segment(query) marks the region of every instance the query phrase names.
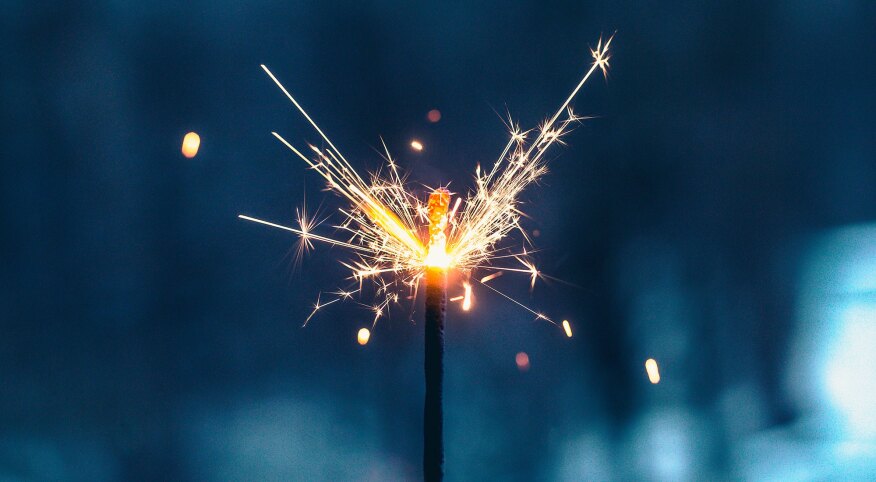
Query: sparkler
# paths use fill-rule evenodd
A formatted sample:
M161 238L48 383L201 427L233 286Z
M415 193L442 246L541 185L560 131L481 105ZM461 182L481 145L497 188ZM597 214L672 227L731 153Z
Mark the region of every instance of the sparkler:
M460 298L464 311L472 306L471 281L475 281L533 314L536 318L562 327L568 337L572 336L571 325L564 319L561 326L546 315L530 308L487 283L506 272L524 273L528 276L531 289L543 275L532 262L526 250L516 252L500 242L515 230L520 231L528 244L528 238L521 226L520 194L547 172L545 154L554 144L563 144L562 137L581 118L573 113L570 103L595 71L607 73L611 37L590 51L594 60L587 72L554 114L536 129L523 130L515 123L510 123L510 139L490 169L476 168L473 191L451 203L452 194L445 188L433 189L426 205L406 189L404 177L384 144L386 167L364 179L297 101L266 66L261 67L319 135L326 147L307 146L311 154L306 155L276 132L271 133L326 182L328 189L349 201L349 207L339 209L343 219L335 228L346 237L333 237L313 233L319 224L299 211L297 228L242 215L241 219L293 232L299 236L300 250L309 249L315 241L349 249L356 257L341 263L351 270L352 286L332 292L332 299L322 302L318 299L305 325L323 308L340 301L361 297L366 279L371 282L375 296L375 302L367 306L374 315L372 326L404 297L415 300L420 281L425 280L425 357L426 397L424 413L424 473L426 480L440 480L443 475L443 416L441 399L443 378L443 335L448 270L458 270L464 277L464 295ZM482 270L493 271L478 279L472 273ZM422 143L412 141L412 148L422 150ZM518 265L501 264L515 261Z

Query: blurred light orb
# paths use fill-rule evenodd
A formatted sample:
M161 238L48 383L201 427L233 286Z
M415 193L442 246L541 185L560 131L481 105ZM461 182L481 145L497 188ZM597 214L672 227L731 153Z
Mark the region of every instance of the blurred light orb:
M571 338L572 336L572 331L571 326L567 319L562 321L562 326L564 330L567 337Z
M369 342L370 338L370 330L366 328L361 328L358 332L357 336L357 340L360 345L364 346Z
M419 152L423 150L424 148L423 144L418 140L415 139L411 141L410 145L412 149Z
M793 395L801 413L816 420L839 436L855 439L876 439L876 328L876 223L847 226L827 231L813 238L810 249L802 263L797 311L800 317L793 343L786 381L787 390Z
M515 357L515 361L518 368L521 372L527 372L530 366L530 362L528 354L525 352L518 352Z
M659 370L657 362L652 358L650 358L645 361L645 368L649 379L652 384L658 384L660 381L660 377Z
M427 117L428 121L432 123L436 123L439 122L442 116L440 111L437 109L432 109L427 113Z
M860 434L872 435L876 434L876 305L870 304L851 305L842 315L843 323L829 349L824 375L825 386L831 403L843 414L852 430Z
M182 154L187 158L192 158L196 156L199 149L200 143L200 137L197 133L193 132L188 132L184 137L181 150Z

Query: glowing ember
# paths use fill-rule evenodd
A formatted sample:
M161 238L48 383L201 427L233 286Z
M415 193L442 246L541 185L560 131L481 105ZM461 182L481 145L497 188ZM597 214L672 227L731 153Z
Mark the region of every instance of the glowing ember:
M303 210L299 212L297 227L285 226L243 215L239 218L294 232L303 241L304 249L311 248L310 240L350 249L355 257L341 263L351 270L351 285L331 293L335 298L322 303L319 297L308 320L324 307L363 292L365 280L370 281L376 300L367 306L374 315L374 322L389 312L390 304L398 304L400 299L416 299L418 285L429 267L460 270L465 279L479 280L481 285L511 301L539 319L558 325L550 317L526 306L487 283L507 271L528 274L531 289L542 275L528 255L526 247L519 251L501 243L514 231L520 231L525 241L530 241L520 223L522 216L520 194L547 173L547 154L552 146L562 144L562 138L580 118L571 111L570 103L594 72L600 69L604 74L608 66L610 38L590 51L594 60L588 71L553 115L537 128L525 130L510 121L510 139L492 166L484 170L478 165L475 170L475 185L471 191L458 197L449 211L451 194L444 188L432 192L426 205L406 188L404 175L384 144L386 168L364 177L359 173L266 66L261 67L320 136L323 147L308 145L310 152L306 155L277 133L271 133L325 181L327 188L348 201L350 205L339 210L343 218L336 227L342 233L338 238L315 234L320 223L308 218ZM467 286L462 305L471 307L472 293ZM421 152L425 146L418 140L411 140L410 147ZM567 336L572 337L571 326L565 321L561 324ZM500 261L517 261L512 267ZM473 272L487 269L485 276Z
M196 156L200 145L200 137L197 133L193 132L188 132L184 137L181 150L182 154L187 158L192 158Z
M645 368L649 379L652 384L656 384L660 382L660 376L657 362L653 358L649 358L645 363Z
M358 332L357 336L357 340L359 344L363 346L367 344L370 338L370 330L367 328L361 328Z
M427 117L428 121L432 123L436 123L439 122L442 116L440 111L437 109L432 109L427 113Z
M530 362L528 354L524 352L518 352L515 357L515 361L518 368L521 372L526 372L530 367Z
M472 304L472 287L470 283L464 281L463 285L464 289L462 308L465 311L470 311Z

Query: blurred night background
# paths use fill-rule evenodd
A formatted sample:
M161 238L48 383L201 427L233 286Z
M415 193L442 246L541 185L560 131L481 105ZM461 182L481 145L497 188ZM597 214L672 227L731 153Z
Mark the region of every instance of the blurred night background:
M320 246L294 270L294 235L236 219L239 212L291 225L302 200L329 216L343 204L270 133L273 129L298 145L319 139L258 66L267 63L345 154L362 170L379 167L380 135L416 183L468 189L476 163L490 164L506 143L505 112L531 127L555 110L591 63L588 47L617 29L608 81L594 77L574 103L577 113L594 116L566 138L570 146L555 150L545 182L524 196L540 268L563 282L539 282L530 295L527 276L503 276L493 284L554 318L572 321L573 338L477 285L471 313L451 303L447 331L445 412L448 480L874 480L876 467L876 4L867 1L571 2L343 2L250 1L139 2L120 0L75 3L10 1L0 6L0 154L0 260L0 480L415 480L420 477L423 382L421 305L412 324L404 307L378 323L367 346L357 345L356 330L369 326L373 316L352 304L334 305L300 328L319 292L338 289L345 252ZM200 152L189 160L179 150L188 131L201 135ZM643 363L656 359L663 380L651 385ZM519 352L529 355L528 367L514 363ZM424 143L422 153L409 148L412 138ZM426 120L432 109L441 111L440 122Z

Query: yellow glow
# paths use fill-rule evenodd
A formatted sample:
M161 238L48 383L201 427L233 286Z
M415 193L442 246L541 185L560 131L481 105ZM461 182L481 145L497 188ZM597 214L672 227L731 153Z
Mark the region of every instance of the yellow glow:
M194 132L188 132L184 137L181 150L183 155L187 158L191 158L195 157L198 151L200 143L200 138L198 134Z
M472 287L470 283L464 281L463 285L464 289L464 293L462 307L463 311L470 311L472 304Z
M357 340L359 344L364 346L365 345L369 342L370 336L370 330L366 328L361 328L358 332L357 336Z
M447 269L451 264L450 258L447 254L444 248L444 243L435 243L430 246L429 251L424 261L424 264L429 267Z
M422 143L420 141L416 140L412 140L410 144L411 148L417 151L422 151L424 147Z
M571 338L572 336L572 331L571 326L568 320L563 320L562 325L564 330L567 337Z
M649 379L652 384L656 384L660 382L660 376L657 362L653 358L649 358L645 363L646 372L647 372Z

